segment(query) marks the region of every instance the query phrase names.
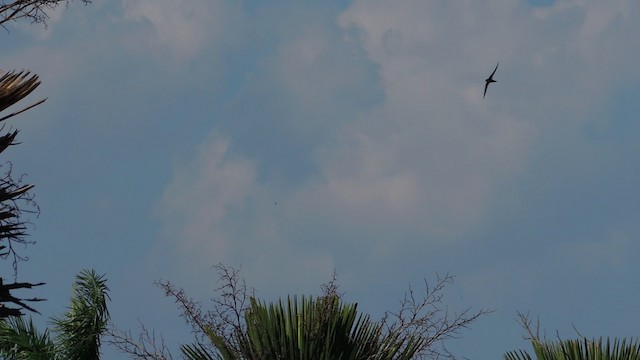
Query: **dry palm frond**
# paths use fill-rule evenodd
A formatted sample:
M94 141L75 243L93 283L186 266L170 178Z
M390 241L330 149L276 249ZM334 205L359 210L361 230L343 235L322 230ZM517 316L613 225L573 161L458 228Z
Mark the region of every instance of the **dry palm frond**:
M3 111L16 103L31 93L36 88L40 85L40 82L38 76L27 71L14 72L13 71L3 74L0 78L0 111ZM4 117L0 118L0 122L25 111L44 102L46 98L19 111Z

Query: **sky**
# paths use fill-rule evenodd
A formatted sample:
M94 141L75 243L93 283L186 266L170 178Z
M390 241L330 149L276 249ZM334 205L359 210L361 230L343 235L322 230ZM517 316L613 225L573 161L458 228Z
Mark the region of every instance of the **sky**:
M37 243L21 250L30 260L19 264L18 281L47 282L27 295L46 297L34 319L42 326L67 308L74 276L82 269L94 269L108 278L112 323L135 334L141 322L163 336L173 351L193 339L174 302L152 283L168 279L207 306L216 286L215 263L236 267L261 299L272 300L292 294L317 294L335 269L345 298L374 317L396 308L406 289L448 272L456 279L445 291L449 311L495 309L447 345L454 354L471 359L500 358L506 351L529 347L515 318L518 310L539 318L548 335L575 338L574 327L588 337L637 335L640 312L635 300L639 298L640 174L640 101L640 37L640 4L635 0L497 0L479 1L369 0L341 1L111 0L83 6L79 1L51 12L48 27L15 22L2 32L1 69L31 69L43 83L23 104L46 97L48 102L13 119L8 126L20 129L19 144L1 154L34 188L41 211L29 238ZM500 62L494 80L483 99L484 81ZM105 358L127 359L105 344Z

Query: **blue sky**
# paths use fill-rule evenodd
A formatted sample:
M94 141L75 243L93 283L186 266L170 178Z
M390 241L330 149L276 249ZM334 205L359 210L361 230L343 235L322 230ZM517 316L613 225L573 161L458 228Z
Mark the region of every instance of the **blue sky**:
M66 308L74 275L85 267L107 274L112 298L110 306L115 325L136 332L138 319L164 336L174 349L191 338L173 303L152 285L159 278L172 281L206 303L217 279L210 266L220 262L241 268L246 281L266 300L293 294L314 294L336 269L346 298L375 316L396 306L407 286L449 271L457 280L447 291L450 308L497 309L448 346L455 354L473 359L499 358L506 351L528 346L515 320L516 310L538 315L549 333L573 337L572 323L586 336L634 336L640 319L637 256L640 231L639 152L640 43L638 39L640 6L636 0L497 1L432 1L238 2L222 0L136 0L76 4L53 13L48 27L12 23L3 35L2 69L30 69L41 76L42 86L27 99L49 98L45 104L12 121L22 144L4 153L18 171L27 173L42 211L31 237L37 244L24 250L31 260L20 265L19 281L47 281L37 293L50 299L40 305L42 323ZM483 101L484 81L499 60L500 66ZM109 358L122 358L111 349L105 348Z

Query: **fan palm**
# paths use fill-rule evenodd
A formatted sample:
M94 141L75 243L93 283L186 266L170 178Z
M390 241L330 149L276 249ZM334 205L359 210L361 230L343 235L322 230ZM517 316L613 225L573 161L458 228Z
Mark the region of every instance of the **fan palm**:
M231 359L316 359L320 360L339 359L347 360L368 359L410 359L419 348L421 342L411 337L405 338L385 334L381 325L370 321L369 316L358 315L357 304L342 304L338 298L325 297L317 300L303 297L299 303L295 297L287 300L286 304L282 302L267 304L252 298L250 307L245 315L246 326L241 334L237 334L239 347L235 349L227 343L211 329L207 329L207 335L218 352L212 353L204 346L196 344L183 346L182 351L186 358L192 360Z
M585 339L557 341L559 342L543 342L536 339L532 340L532 346L537 360L640 360L640 345L637 340L628 341L625 339L620 340L614 339L612 343L608 337L604 343L601 337L598 341ZM532 358L526 351L521 350L509 352L505 356L505 360L531 360Z

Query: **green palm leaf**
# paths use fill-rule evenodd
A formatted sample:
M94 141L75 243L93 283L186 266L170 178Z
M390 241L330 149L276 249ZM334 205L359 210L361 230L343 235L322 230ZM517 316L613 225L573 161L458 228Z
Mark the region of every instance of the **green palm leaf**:
M266 304L251 298L251 306L246 316L248 341L245 345L246 352L251 351L255 358L268 359L372 359L408 359L419 349L415 340L383 335L381 325L371 322L368 316L358 314L356 304L341 304L338 298L323 298L316 300L303 297L300 302L295 298L288 298L287 303Z
M612 343L608 337L604 343L602 338L595 340L591 340L584 338L583 339L559 341L557 342L543 342L536 340L532 340L532 346L537 360L640 360L640 345L637 340L614 339ZM525 351L520 350L510 352L504 355L506 360L529 360L533 358Z
M98 276L94 271L83 270L76 278L73 288L73 294L69 311L60 318L54 319L54 327L58 334L57 341L58 348L64 359L74 360L98 359L100 353L101 335L105 332L109 316L106 302L109 297L107 293L108 289L104 276Z
M45 360L50 360L55 358L55 344L51 341L47 329L42 334L36 329L31 319L27 322L21 317L11 317L7 319L0 321L0 354L3 358L8 359L20 360L24 359Z

